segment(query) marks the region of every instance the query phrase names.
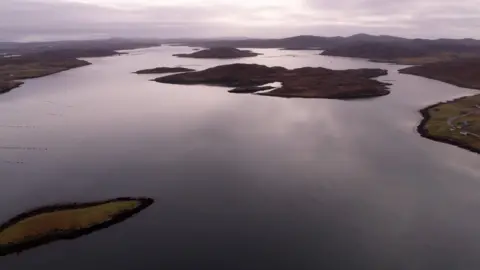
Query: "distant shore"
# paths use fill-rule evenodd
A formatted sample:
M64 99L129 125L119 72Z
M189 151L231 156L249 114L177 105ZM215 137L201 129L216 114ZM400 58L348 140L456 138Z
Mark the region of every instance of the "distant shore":
M23 84L22 80L37 78L47 76L72 69L90 65L90 63L78 58L87 58L113 56L123 54L118 51L122 50L151 47L161 45L156 42L152 42L123 39L109 39L105 40L95 40L75 41L32 43L12 43L2 49L0 42L0 50L3 55L15 55L15 57L0 57L0 95L9 92Z

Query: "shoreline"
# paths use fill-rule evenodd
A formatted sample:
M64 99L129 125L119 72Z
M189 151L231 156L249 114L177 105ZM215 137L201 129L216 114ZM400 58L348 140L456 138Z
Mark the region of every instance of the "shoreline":
M411 75L414 76L421 77L433 80L438 81L456 86L457 87L463 88L476 90L480 90L480 87L476 86L469 85L468 83L464 83L456 81L445 79L440 79L430 75L421 75L418 73L411 73L407 71L412 67L408 67L399 70L397 71L401 74Z
M20 87L26 83L25 80L35 79L45 77L63 72L91 65L91 63L87 61L77 59L78 61L82 61L83 63L79 62L78 66L70 67L61 70L46 74L30 76L22 78L22 79L7 81L5 82L10 82L12 83L12 87L8 87L4 89L0 89L0 95L5 94L11 92L15 89Z
M442 104L452 103L459 100L470 97L467 96L444 102L440 102L429 106L420 110L419 111L423 118L419 124L416 129L419 134L424 138L438 142L449 144L480 155L480 149L477 149L465 143L459 141L444 137L440 137L431 135L425 127L431 119L431 114L430 116L429 110L434 108Z

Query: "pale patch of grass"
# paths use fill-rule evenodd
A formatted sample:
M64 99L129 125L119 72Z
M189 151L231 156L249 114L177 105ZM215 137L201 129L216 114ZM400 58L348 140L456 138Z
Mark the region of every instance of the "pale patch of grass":
M113 217L125 211L133 210L141 205L141 202L134 200L129 201L122 201L105 203L100 205L90 207L75 209L54 211L50 213L44 213L29 217L16 223L0 232L0 245L5 245L18 243L34 239L60 231L70 231L88 228L108 221Z

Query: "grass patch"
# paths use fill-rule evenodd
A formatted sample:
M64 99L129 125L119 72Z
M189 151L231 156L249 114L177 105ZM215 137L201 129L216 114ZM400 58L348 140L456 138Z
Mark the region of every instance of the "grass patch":
M422 112L426 118L419 127L419 132L426 137L436 140L452 144L480 153L480 95L467 97L448 102L435 105L425 109Z
M24 213L10 220L0 227L0 256L23 251L35 247L64 239L73 239L113 225L122 222L151 205L154 199L140 198L142 199L122 198L112 200L93 203L59 205L43 207Z

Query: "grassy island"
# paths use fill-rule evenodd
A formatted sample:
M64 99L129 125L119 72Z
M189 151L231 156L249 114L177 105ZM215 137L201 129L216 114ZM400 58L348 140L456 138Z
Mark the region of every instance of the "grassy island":
M0 256L8 255L13 253L17 253L59 240L74 239L108 227L124 221L154 203L153 199L145 198L119 198L117 199L92 203L56 205L38 208L24 213L17 216L0 226Z

